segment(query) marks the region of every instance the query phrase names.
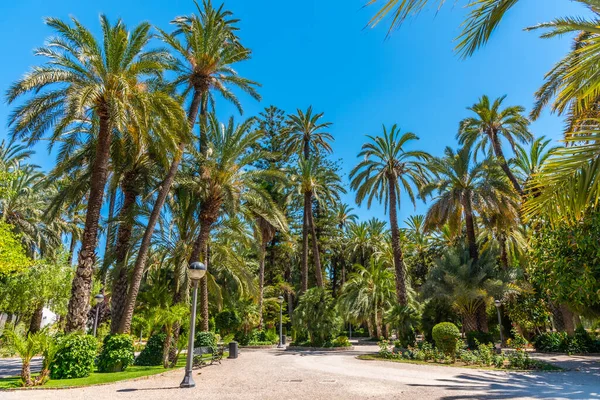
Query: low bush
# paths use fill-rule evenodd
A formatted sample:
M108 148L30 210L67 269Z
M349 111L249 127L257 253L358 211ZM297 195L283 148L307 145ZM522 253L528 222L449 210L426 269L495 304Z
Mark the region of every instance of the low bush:
M57 350L53 361L50 367L50 375L52 379L61 379L80 378L89 376L93 369L97 351L97 339L93 336L76 333L63 336L58 339Z
M571 354L576 353L600 352L600 341L594 338L580 325L573 336L568 336L566 332L546 332L535 337L533 343L537 351L544 352L562 352Z
M458 341L460 337L460 332L458 328L453 323L447 322L442 322L442 323L435 325L432 331L432 336L434 340L436 345L445 355L450 356L454 356L457 348Z
M333 348L334 347L351 347L351 344L347 336L339 336L331 342Z
M134 362L134 353L133 340L130 335L120 334L122 335L106 335L103 342L102 350L98 359L98 372L119 372L124 370Z
M467 346L471 349L477 349L479 343L488 344L494 342L492 333L490 333L479 331L471 331L466 333Z
M225 310L218 313L215 317L215 328L219 331L221 335L226 336L231 333L235 332L240 326L242 322L240 318L235 310Z
M512 331L513 338L511 338L507 339L507 344L508 346L518 350L525 349L529 343L527 340L514 329Z
M156 334L150 337L146 345L142 351L135 360L134 364L138 366L157 366L163 364L163 348L164 342L166 338L166 334L160 333L161 334Z
M205 331L196 333L194 344L194 347L211 347L214 351L217 347L217 340L216 335L212 332L203 332Z

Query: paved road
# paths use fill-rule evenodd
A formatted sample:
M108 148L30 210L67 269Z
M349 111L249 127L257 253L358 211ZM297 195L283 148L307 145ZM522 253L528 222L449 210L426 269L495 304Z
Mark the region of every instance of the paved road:
M5 358L0 360L0 378L16 376L20 375L22 363L20 358ZM32 372L37 372L41 370L42 366L42 357L34 357L31 362L31 368Z
M245 350L237 360L224 360L222 365L211 366L193 372L197 385L195 389L182 389L178 387L182 377L182 370L174 371L146 379L80 389L7 392L0 393L1 400L74 399L115 400L141 399L148 400L161 399L176 400L193 399L312 399L449 399L589 399L600 398L600 374L598 370L540 373L514 373L434 366L358 360L355 356L366 351L376 351L376 346L358 346L355 351L340 353L312 353L271 350Z

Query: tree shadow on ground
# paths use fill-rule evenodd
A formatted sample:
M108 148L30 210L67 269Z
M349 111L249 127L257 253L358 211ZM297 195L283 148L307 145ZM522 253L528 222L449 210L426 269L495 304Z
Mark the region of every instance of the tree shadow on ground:
M470 394L448 395L440 398L445 400L474 399L503 399L522 398L545 399L600 399L600 382L595 378L587 374L560 372L540 372L538 373L510 373L503 375L488 373L470 374L464 373L451 378L437 380L440 384L408 384L414 387L437 387L449 392L455 391L468 392L474 392Z

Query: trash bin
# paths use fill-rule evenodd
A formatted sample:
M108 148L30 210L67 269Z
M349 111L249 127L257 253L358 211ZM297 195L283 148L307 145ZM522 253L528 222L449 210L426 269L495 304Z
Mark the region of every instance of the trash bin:
M286 343L286 335L282 335L282 345L285 345Z
M234 341L233 341L229 343L229 354L228 358L230 359L234 359L238 358L238 343Z

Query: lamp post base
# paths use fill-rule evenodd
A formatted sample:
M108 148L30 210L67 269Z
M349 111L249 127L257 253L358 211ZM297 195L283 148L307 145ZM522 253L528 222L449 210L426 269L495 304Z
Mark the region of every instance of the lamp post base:
M189 374L186 373L183 380L180 384L180 388L192 388L196 386L194 381L191 375L191 373Z

